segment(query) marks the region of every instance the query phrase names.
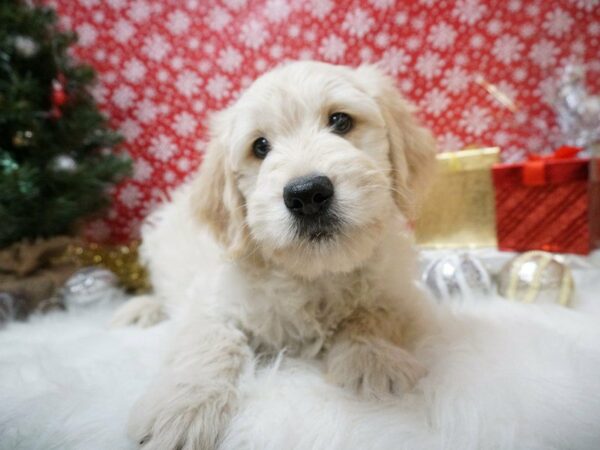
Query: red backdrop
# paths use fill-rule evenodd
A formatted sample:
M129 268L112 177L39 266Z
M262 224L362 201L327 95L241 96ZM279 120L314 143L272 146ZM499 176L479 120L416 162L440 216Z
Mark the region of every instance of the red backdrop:
M363 0L340 2L329 0L78 0L56 0L47 2L57 8L63 26L76 30L80 39L74 54L97 68L100 77L94 93L102 108L126 137L126 148L135 160L135 176L115 189L115 203L106 218L92 222L89 233L96 239L125 240L136 235L140 220L199 164L205 143L206 120L211 111L224 107L259 74L287 59L317 59L337 63L355 64L380 61L397 80L400 88L420 109L423 120L435 131L442 150L458 149L466 145L500 145L505 160L516 160L527 151L541 152L561 144L550 105L560 68L570 62L587 62L589 71L600 74L600 0L508 0L500 2L492 0ZM491 82L515 103L512 111L504 106L483 87Z

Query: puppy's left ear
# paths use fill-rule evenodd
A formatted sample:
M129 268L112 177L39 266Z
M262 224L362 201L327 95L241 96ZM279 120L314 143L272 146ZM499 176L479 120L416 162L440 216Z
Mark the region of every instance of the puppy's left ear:
M390 148L390 156L395 202L408 219L414 219L417 215L421 203L433 178L436 165L436 141L430 132L419 123L413 113L413 108L401 95L392 79L375 66L369 65L359 67L356 71L357 81L362 88L377 101L382 113L387 129Z

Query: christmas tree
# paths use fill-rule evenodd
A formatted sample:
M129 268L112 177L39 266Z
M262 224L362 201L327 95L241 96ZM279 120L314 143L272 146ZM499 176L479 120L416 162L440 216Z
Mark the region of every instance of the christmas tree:
M99 111L89 90L94 81L94 71L88 66L76 63L67 51L76 40L76 35L59 30L54 10L40 6L33 7L16 0L1 0L0 5L0 247L28 238L46 237L73 232L81 219L101 210L110 200L106 189L130 171L130 160L112 150L120 141L120 136L110 129L105 118Z

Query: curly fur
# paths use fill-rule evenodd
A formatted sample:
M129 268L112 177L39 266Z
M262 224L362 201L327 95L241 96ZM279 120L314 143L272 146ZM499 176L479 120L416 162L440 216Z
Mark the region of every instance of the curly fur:
M415 284L414 256L407 230L407 219L413 217L433 166L435 150L433 137L418 124L391 81L371 65L356 69L313 62L296 62L261 76L238 101L214 119L211 141L198 177L176 194L171 202L152 216L144 231L144 252L150 267L157 297L181 323L160 376L133 409L129 433L146 449L214 449L238 404L237 383L253 354L271 356L283 350L291 355L323 360L326 379L365 397L382 399L405 394L426 371L412 352L420 338L434 332L436 327L429 305ZM328 240L310 240L295 232L293 218L282 200L283 187L293 178L315 173L327 175L335 186L334 203L342 227ZM355 126L345 137L333 133L327 123L328 115L342 111L352 116ZM148 299L136 300L136 306L124 306L114 319L117 324L143 320ZM273 147L263 162L252 155L251 144L258 136L266 136Z

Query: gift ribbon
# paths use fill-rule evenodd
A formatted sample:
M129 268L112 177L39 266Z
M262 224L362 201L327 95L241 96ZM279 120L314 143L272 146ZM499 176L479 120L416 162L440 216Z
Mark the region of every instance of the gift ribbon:
M572 159L581 151L581 147L562 146L556 150L551 154L546 156L542 156L534 154L528 154L528 160L524 163L522 175L523 175L523 184L529 186L538 186L546 184L546 165L548 162Z

